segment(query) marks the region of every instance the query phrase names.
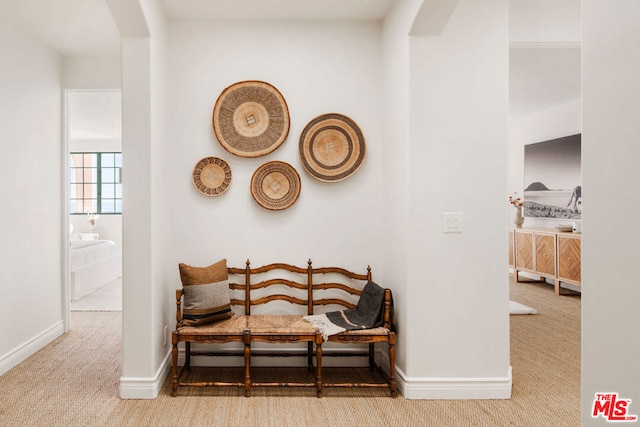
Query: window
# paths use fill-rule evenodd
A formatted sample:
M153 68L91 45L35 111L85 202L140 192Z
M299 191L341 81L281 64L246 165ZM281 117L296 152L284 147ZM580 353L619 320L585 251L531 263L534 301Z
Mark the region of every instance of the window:
M84 214L91 212L102 214L122 214L122 186L121 181L122 159L122 152L72 152L70 156L70 189L69 194L71 214Z

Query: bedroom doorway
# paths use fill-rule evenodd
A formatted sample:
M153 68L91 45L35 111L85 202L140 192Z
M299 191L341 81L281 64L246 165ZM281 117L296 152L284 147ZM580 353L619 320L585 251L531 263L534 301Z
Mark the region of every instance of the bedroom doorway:
M122 311L122 138L121 91L67 91L66 96L66 167L68 171L65 182L66 193L65 214L68 219L67 247L69 248L68 259L67 329L71 329L70 312L78 311L87 312Z

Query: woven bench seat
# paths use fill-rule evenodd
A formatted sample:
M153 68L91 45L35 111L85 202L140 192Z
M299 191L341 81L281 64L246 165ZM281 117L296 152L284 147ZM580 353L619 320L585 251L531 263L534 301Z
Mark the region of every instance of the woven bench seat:
M244 331L248 330L248 321L250 316L242 315L235 315L230 318L207 324L198 326L179 326L175 331L182 335L199 335L204 336L220 334L221 335L237 335L242 336Z
M363 329L359 329L347 331L329 337L329 341L337 340L335 337L346 336L387 336L392 332L388 328L382 327L376 327L378 328Z
M248 328L252 335L263 334L298 335L311 335L315 336L318 332L310 323L304 320L302 315L252 315L248 317Z

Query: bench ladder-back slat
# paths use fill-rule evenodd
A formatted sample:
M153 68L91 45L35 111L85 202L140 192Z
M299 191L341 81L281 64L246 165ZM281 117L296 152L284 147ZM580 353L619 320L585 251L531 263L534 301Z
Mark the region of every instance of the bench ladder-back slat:
M274 285L282 285L294 288L303 290L307 290L308 286L309 285L285 279L270 279L264 281L251 284L251 289L253 290L267 288Z
M350 271L343 268L337 267L321 267L319 268L314 268L313 271L314 274L323 274L336 273L352 279L356 279L366 281L370 281L371 278L370 267L368 267L368 274L358 274Z
M339 289L352 295L360 296L362 293L362 291L343 284L337 283L323 283L321 284L317 284L313 285L313 289L321 290L334 289Z
M274 263L272 264L264 265L264 266L252 269L251 272L252 274L256 274L268 272L274 270L285 270L296 273L305 274L307 273L307 269L283 263Z
M341 283L322 283L315 285L313 285L313 289L339 289L344 291L352 295L362 295L362 289L357 289L350 286L344 285Z
M336 298L327 298L323 299L318 299L314 300L314 305L320 305L324 306L329 305L340 305L344 307L349 309L353 309L356 308L356 305L348 302L344 300Z
M293 304L303 305L306 306L307 304L307 300L296 298L289 295L277 294L266 296L261 298L255 299L251 301L251 305L254 306L263 304L279 300L289 302Z

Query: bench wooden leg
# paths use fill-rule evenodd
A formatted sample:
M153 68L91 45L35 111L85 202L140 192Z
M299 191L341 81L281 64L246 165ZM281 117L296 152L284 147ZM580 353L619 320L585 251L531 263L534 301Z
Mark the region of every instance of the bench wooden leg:
M391 332L389 336L389 357L390 361L389 374L390 395L395 398L397 396L397 392L395 378L395 350L396 336L394 332Z
M309 371L312 371L313 369L313 344L312 342L308 342L307 345L307 355L308 367Z
M322 348L323 338L321 334L317 334L315 339L316 349L316 394L318 398L321 398L323 394L322 387L322 378L321 374L322 366Z
M250 397L251 393L250 388L251 390L250 364L251 358L251 348L250 343L251 345L250 330L244 330L243 333L244 353L245 373L245 397Z
M176 396L178 388L178 339L175 331L172 335L172 361L173 365L172 370L172 396Z
M369 367L370 371L374 371L375 369L375 343L369 343Z
M191 366L191 343L187 341L186 343L185 341L185 358L184 369L189 370Z

